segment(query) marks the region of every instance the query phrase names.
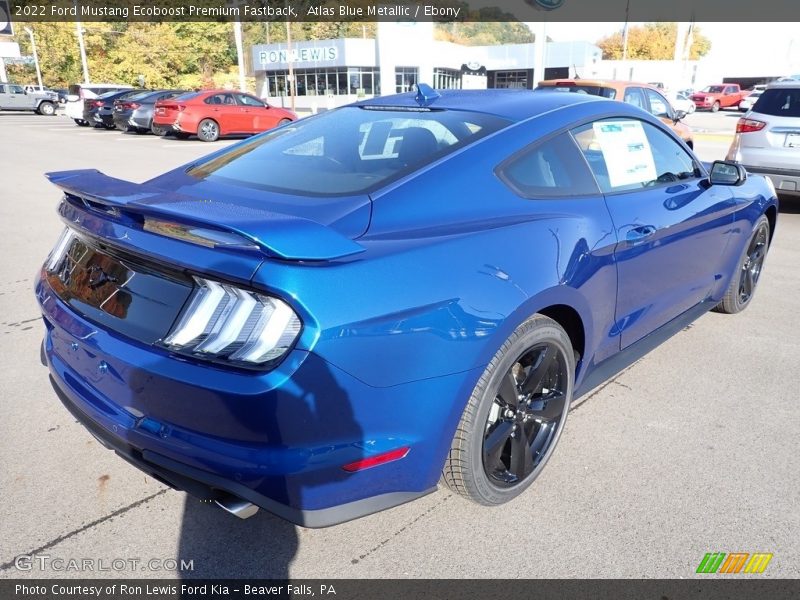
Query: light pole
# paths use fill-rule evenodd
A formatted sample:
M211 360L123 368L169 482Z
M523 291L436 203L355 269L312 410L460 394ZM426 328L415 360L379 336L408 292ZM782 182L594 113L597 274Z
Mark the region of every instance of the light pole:
M242 27L241 22L237 19L233 22L235 42L237 51L238 72L239 80L239 88L241 92L247 92L245 78L245 69L243 55L243 50Z
M83 30L80 21L76 21L76 28L78 39L81 58L84 81L84 84L88 84L90 82L85 48L83 34Z
M40 89L43 88L43 84L36 46L35 42L34 33L32 29L28 27L24 27L24 29L29 36L31 41L36 71L38 84Z

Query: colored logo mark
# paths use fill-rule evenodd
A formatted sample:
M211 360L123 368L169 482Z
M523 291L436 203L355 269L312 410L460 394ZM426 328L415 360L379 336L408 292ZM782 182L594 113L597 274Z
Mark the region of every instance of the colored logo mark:
M697 573L712 574L712 573L725 574L752 573L763 573L769 563L773 557L773 553L728 553L716 552L718 553L706 553L696 570Z

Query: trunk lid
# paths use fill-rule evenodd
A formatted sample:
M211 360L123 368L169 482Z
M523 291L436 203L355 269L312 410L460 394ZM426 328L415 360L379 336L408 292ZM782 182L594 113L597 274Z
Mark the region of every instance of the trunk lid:
M181 185L174 179L166 179L172 184L168 188L149 182L138 184L110 177L95 169L49 173L46 177L65 192L65 201L59 209L63 218L89 233L140 254L155 254L164 263L192 267L196 262L204 269L229 274L236 272L238 278L245 278L266 258L294 261L329 261L347 257L363 252L363 247L352 240L366 230L370 214L370 202L368 196L342 199L318 210L301 199L292 204L289 199L263 192L253 196L237 187L233 190L223 190L219 186ZM240 261L225 261L225 254L240 256ZM213 240L226 240L222 246ZM232 239L242 242L228 244Z

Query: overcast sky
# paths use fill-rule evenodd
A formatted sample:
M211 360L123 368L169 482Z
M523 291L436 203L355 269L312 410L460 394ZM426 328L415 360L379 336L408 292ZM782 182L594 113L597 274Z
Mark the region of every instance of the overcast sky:
M698 23L699 28L712 41L712 47L708 59L714 61L726 61L737 60L744 66L757 67L767 61L780 61L794 66L800 72L800 23ZM594 43L599 39L623 28L623 23L547 23L547 35L555 41L567 41L582 40ZM636 22L630 25L641 25Z

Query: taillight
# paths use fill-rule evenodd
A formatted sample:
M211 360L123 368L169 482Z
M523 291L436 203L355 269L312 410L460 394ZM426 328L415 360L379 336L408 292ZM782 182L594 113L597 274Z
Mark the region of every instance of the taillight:
M196 357L222 361L236 365L258 367L279 359L288 351L298 336L302 327L299 318L289 305L275 297L241 289L231 285L195 277L196 287L187 306L162 344L171 350Z
M101 107L104 105L104 101L100 100L96 100L98 101L94 101L93 104L96 107Z
M141 106L140 104L135 102L130 102L132 103L126 103L126 108L133 109L137 109Z
M766 123L758 120L746 118L740 118L737 123L736 128L736 133L742 133L759 131L765 127Z

